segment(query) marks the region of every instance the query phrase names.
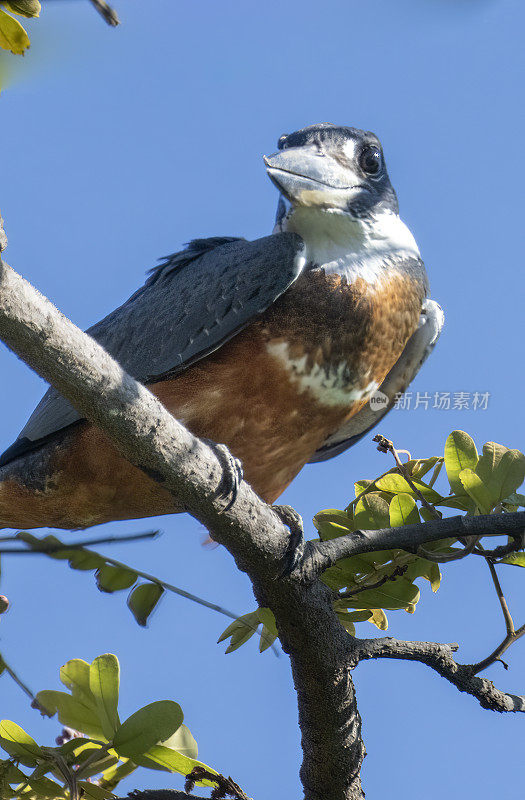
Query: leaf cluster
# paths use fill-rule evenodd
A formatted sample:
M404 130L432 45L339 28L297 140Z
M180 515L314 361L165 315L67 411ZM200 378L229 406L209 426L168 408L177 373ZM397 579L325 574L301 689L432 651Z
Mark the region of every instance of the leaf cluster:
M18 55L23 55L30 45L30 41L27 32L21 23L12 14L28 18L38 17L40 15L41 7L39 0L3 0L0 3L0 48L7 50Z
M39 745L16 723L6 720L0 721L0 745L9 757L0 761L0 797L4 800L48 800L77 800L81 797L102 800L115 797L113 791L120 781L140 766L189 776L198 767L211 776L218 773L197 760L197 743L183 721L183 713L179 704L169 700L153 702L141 708L121 723L118 712L120 669L118 659L113 654L102 654L90 664L80 659L70 660L60 670L60 679L67 691L45 690L38 693L35 705L50 715L57 714L60 722L69 729L70 739L54 747ZM201 785L215 786L210 780L202 780Z
M328 540L360 530L373 530L410 525L441 518L449 509L459 510L467 515L514 512L525 505L525 496L516 492L525 478L525 454L493 442L485 443L480 457L473 439L464 431L453 431L446 440L443 455L410 460L403 465L394 467L374 480L360 480L354 484L355 496L346 509L327 509L316 514L313 521L321 540ZM388 628L386 611L403 610L413 614L420 599L420 589L416 582L420 577L428 581L433 592L438 590L441 580L439 560L461 555L463 549L453 546L458 540L448 539L427 544L416 553L398 549L367 553L344 559L325 571L322 579L336 594L334 607L342 624L354 636L356 622L368 621L382 631ZM236 650L251 637L261 621L270 636L275 628L275 622L268 609L259 609L239 618L224 631L219 640L231 638L226 653ZM498 563L525 566L525 553L519 552L503 557ZM435 488L444 464L448 485L442 493ZM266 642L261 639L261 651L267 648Z

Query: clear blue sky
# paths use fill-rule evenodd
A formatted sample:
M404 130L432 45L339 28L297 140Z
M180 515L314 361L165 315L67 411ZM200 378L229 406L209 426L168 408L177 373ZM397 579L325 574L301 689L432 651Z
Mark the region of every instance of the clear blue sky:
M222 234L256 238L271 231L277 195L264 173L261 154L274 151L278 135L314 122L330 121L374 130L381 138L404 220L412 229L428 267L433 295L445 308L446 328L438 347L413 386L413 391L491 392L488 410L418 410L393 412L380 430L419 457L439 452L447 433L456 427L469 431L480 445L489 438L523 450L523 237L525 165L522 155L525 122L523 97L525 8L521 0L351 0L223 1L114 0L124 22L118 30L108 28L86 2L47 2L42 19L31 26L33 45L16 80L0 99L1 207L10 241L6 259L84 328L121 303L143 280L145 269L192 237ZM137 628L125 606L125 595L100 595L90 574L74 573L61 563L35 558L4 559L1 591L12 599L11 613L2 619L0 649L34 689L57 688L58 667L72 656L88 659L108 650L117 653L122 665L122 707L125 714L154 699L171 698L180 701L204 761L231 775L257 800L273 796L298 797L300 750L295 701L286 656L258 655L254 641L228 657L215 642L227 620L179 598L166 597L147 630ZM368 755L362 772L369 797L437 800L442 797L514 800L523 793L523 719L486 712L421 665L386 662L361 665L355 675ZM107 552L242 614L255 606L249 584L223 549L203 549L204 531L189 518L181 516L107 526L95 532L131 533L159 527L165 535L157 542L115 547ZM416 615L390 613L391 635L461 643L460 659L469 662L487 655L502 635L502 623L483 563L450 565L436 597L426 587ZM385 458L366 440L334 461L306 468L282 498L303 513L309 534L315 511L348 503L354 478L373 477L385 468ZM44 389L40 380L2 346L0 350L0 444L10 445ZM16 720L40 740L54 741L56 721L41 720L6 677L0 679L0 715ZM497 665L486 673L509 692L525 692L525 647L522 641L508 653L509 672ZM519 623L525 615L522 572L509 568L502 576ZM170 786L169 775L145 772L127 788ZM362 636L376 632L363 624Z

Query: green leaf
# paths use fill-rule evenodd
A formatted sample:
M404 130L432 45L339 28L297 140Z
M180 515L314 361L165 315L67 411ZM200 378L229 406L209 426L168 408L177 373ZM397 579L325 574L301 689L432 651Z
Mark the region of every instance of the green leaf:
M358 502L355 508L354 515L354 528L363 530L372 529L376 530L389 527L390 526L389 515L389 504L376 492L370 492L362 497Z
M356 629L355 625L349 618L347 612L342 611L338 612L337 616L339 620L345 629L351 636L356 637Z
M100 591L110 593L130 588L136 583L138 576L136 572L127 568L117 567L106 563L102 568L97 570L96 576L97 586Z
M346 534L354 529L351 516L346 511L335 509L327 509L319 512L313 517L313 522L320 535L321 541L329 540Z
M29 796L34 796L33 792L40 798L48 798L51 800L56 800L59 798L65 798L66 796L64 787L47 777L44 777L36 779L30 778L27 781L33 791Z
M155 583L150 582L141 584L131 591L127 600L127 604L139 625L145 627L151 614L155 608L164 593L164 589L159 585Z
M259 650L262 653L272 645L278 635L275 618L271 610L267 608L258 608L258 618L263 624L260 637Z
M208 766L194 759L189 758L182 754L176 751L161 745L156 745L151 748L142 756L138 757L138 761L139 765L155 769L155 768L184 775L188 775L195 767L203 767L208 771L214 774L219 774ZM197 781L197 785L213 787L217 785L209 780Z
M3 719L0 723L0 744L5 751L26 766L35 766L37 762L37 758L43 758L44 754L42 750L38 745L22 728L12 721Z
M419 523L420 519L418 510L415 501L410 495L401 493L395 496L391 501L389 510L390 518L390 523L392 527L399 527L412 524Z
M131 760L124 759L124 761L104 771L103 775L98 782L101 787L108 790L112 790L117 786L119 782L137 769L137 765Z
M170 737L166 740L160 743L163 746L175 750L189 758L193 759L197 759L198 755L198 747L195 739L188 728L185 724L181 724L177 731Z
M372 609L372 615L368 621L373 624L380 630L387 630L388 626L387 616L381 608Z
M120 669L118 660L115 655L107 653L95 658L90 667L89 682L90 690L96 701L98 715L105 737L110 741L120 724L117 710L119 693L119 683Z
M354 483L355 496L356 498L366 489L373 485L373 481L367 480L362 480Z
M405 464L405 468L409 469L411 476L420 479L432 469L436 464L442 460L441 457L432 457L425 459L419 459L410 461Z
M512 449L506 452L501 460L498 471L498 478L501 482L499 489L499 500L503 499L517 490L522 484L525 479L525 455L520 451L516 449Z
M372 610L367 609L361 610L357 610L349 612L345 608L341 609L340 606L344 606L344 599L339 600L334 603L334 607L338 615L343 614L349 621L356 622L366 621L370 619L373 615Z
M86 705L91 707L95 712L97 708L96 700L90 688L90 664L82 659L73 659L64 664L60 669L60 680L72 693L72 695L80 700Z
M78 778L86 779L103 772L107 769L111 768L118 764L119 758L115 755L108 754L107 751L101 749L101 758L90 763L85 766L80 765L76 773Z
M349 607L361 608L395 610L403 609L410 613L413 613L420 596L420 592L418 587L403 577L399 577L392 581L389 581L379 588L374 590L365 590L354 597L345 599L345 603L348 603Z
M438 590L441 580L441 573L438 564L430 561L424 558L416 557L408 566L406 571L404 574L407 580L413 582L416 578L420 577L424 578L430 582L431 588L434 593Z
M229 625L223 632L218 640L218 644L231 636L231 642L225 652L227 654L237 649L250 639L257 630L259 623L260 625L259 608L256 611L243 615Z
M19 769L16 765L9 760L0 761L0 776L10 784L25 783L27 779L27 777L23 771Z
M513 505L517 507L525 507L525 495L519 493L513 492L509 496L505 498L505 502L509 504L509 505Z
M225 654L233 652L247 642L255 632L255 630L247 628L235 631L231 636L230 643L226 649Z
M441 513L436 509L435 514L431 509L424 507L426 506L421 506L419 510L420 515L424 522L431 521L442 517Z
M172 736L181 725L183 721L183 714L179 705L172 701L165 700L152 703L142 708L126 720L118 729L113 739L113 746L120 756L131 758L136 762L136 757L143 754L152 747Z
M521 567L525 567L525 552L517 552L519 553L514 553L507 556L499 561L497 563L513 565Z
M36 696L36 700L52 713L58 713L58 719L64 725L79 731L90 737L105 740L105 736L101 722L96 711L90 704L86 704L81 698L72 696L64 692L52 690L41 690Z
M88 571L95 570L101 567L106 563L103 557L91 552L80 549L77 550L72 552L68 550L68 559L70 567L76 570L83 571Z
M88 781L79 781L78 785L83 792L82 797L91 800L106 800L114 797L113 793L109 790Z
M4 11L0 9L0 47L10 51L14 54L23 54L30 45L29 37L21 24L13 17L8 14Z
M445 498L439 501L438 505L444 507L448 507L466 511L473 511L474 505L472 499L462 492L461 494Z
M31 18L38 17L41 10L41 5L39 0L3 0L2 4L10 11L24 17Z
M451 433L446 440L444 454L447 475L452 491L459 495L463 494L463 487L459 478L460 471L467 468L475 469L478 462L478 455L475 443L467 433L458 430Z
M483 448L483 454L479 461L476 472L487 488L495 505L519 488L525 477L525 455L518 450L511 450L502 445L492 442L487 442Z
M488 489L476 473L471 468L466 468L459 473L459 478L466 492L474 501L481 513L485 514L489 514L493 507L493 503Z
M417 496L415 490L411 487L406 478L399 474L393 473L389 473L376 481L376 485L378 489L396 494L402 493ZM441 501L441 496L433 489L418 479L414 478L412 482L417 490L423 495L428 502L435 503Z

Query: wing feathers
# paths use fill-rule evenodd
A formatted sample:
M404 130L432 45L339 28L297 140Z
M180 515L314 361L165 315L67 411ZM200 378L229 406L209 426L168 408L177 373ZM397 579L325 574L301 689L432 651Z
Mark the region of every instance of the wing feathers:
M145 284L122 305L87 331L133 376L145 384L173 375L212 352L242 329L267 308L295 281L304 266L304 247L301 237L291 233L281 233L250 242L229 237L192 241L186 250L168 257L160 266L155 268ZM1 466L81 418L69 402L51 387L35 410L15 443L0 459Z

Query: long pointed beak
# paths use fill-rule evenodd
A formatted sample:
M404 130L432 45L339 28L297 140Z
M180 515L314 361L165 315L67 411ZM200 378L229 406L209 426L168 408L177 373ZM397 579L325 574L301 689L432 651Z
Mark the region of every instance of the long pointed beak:
M294 204L333 207L342 207L348 200L349 193L354 194L354 190L366 189L349 167L344 167L335 159L328 155L318 153L316 148L297 147L280 151L268 157L263 157L269 177L281 192Z

